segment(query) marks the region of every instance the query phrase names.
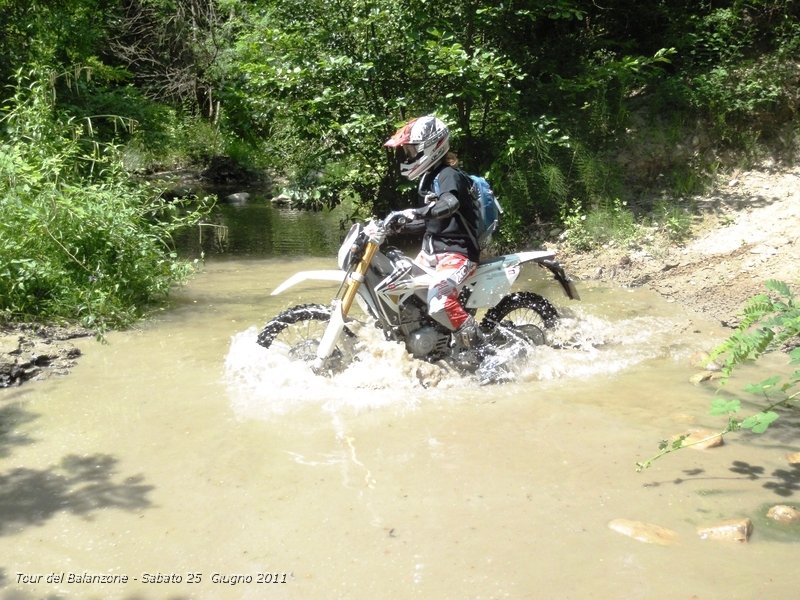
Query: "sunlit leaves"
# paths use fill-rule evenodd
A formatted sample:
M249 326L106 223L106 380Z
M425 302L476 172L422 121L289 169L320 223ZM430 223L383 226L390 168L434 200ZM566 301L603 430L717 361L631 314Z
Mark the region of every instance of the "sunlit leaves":
M711 415L727 415L737 413L741 407L741 402L737 399L726 399L718 398L713 400L710 412Z
M745 429L749 429L754 433L764 433L770 425L780 417L775 411L765 411L748 417L741 421L741 427Z
M725 356L723 375L727 379L738 366L757 360L768 352L778 351L786 344L792 346L788 353L789 364L800 365L800 307L791 287L783 281L769 280L764 285L770 293L754 295L745 307L740 324L735 332L713 352L712 356ZM760 411L742 418L738 416L742 409L741 399L717 397L711 403L710 412L711 416L725 416L729 420L721 435L746 429L755 434L764 434L780 416L778 409L796 411L800 408L798 401L800 393L796 388L800 382L800 368L786 378L776 374L745 386L745 391L758 397L760 402L767 404ZM658 453L648 460L637 463L637 471L649 467L653 461L676 449L663 440L658 447Z

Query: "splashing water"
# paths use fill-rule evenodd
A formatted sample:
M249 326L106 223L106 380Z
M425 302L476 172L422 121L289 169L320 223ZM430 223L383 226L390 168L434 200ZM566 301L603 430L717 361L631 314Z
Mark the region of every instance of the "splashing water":
M330 412L345 408L356 410L388 406L413 409L419 401L419 395L408 392L430 388L443 389L468 386L470 382L446 367L414 359L406 351L403 345L385 340L378 329L367 327L361 329L355 348L356 355L344 371L329 377L314 374L308 364L292 359L273 348L265 349L256 343L258 331L254 326L233 336L225 364L225 378L235 412L251 416L280 415L310 405L317 405Z
M441 363L433 364L412 358L401 343L386 341L379 329L367 326L359 329L354 358L342 372L329 377L315 375L307 364L290 358L275 348L265 349L256 343L258 329L252 327L233 336L225 364L225 380L235 412L241 416L258 417L281 415L315 405L329 412L345 409L357 410L392 407L404 410L416 408L424 394L427 401L440 390L445 397L447 390L475 388L482 382L541 381L584 378L618 372L648 360L664 356L673 351L675 332L679 325L676 319L661 317L635 317L614 321L576 310L575 316L562 318L556 328L548 333L553 346L539 346L522 349L517 345L501 349L473 376L464 375Z

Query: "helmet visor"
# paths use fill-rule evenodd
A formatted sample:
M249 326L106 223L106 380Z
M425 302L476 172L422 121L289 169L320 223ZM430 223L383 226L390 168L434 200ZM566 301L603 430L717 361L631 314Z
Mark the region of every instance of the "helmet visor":
M420 153L420 151L417 144L404 144L402 147L406 158L410 161L414 161Z

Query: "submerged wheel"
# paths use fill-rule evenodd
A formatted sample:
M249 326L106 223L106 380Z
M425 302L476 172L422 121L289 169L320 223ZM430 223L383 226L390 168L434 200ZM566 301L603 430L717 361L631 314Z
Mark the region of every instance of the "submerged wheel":
M295 306L282 312L267 323L257 337L257 343L265 348L280 348L290 359L305 362L312 362L316 357L317 348L330 318L330 309L325 306L313 304ZM342 365L343 351L340 344L335 350L330 360L330 367L334 369ZM345 338L354 336L346 327L344 331Z
M500 326L501 331L505 329L523 336L530 343L534 345L547 344L546 330L554 327L558 321L558 314L555 308L548 300L537 294L530 292L515 292L505 297L493 308L488 311L481 323L481 327L487 332L494 331Z

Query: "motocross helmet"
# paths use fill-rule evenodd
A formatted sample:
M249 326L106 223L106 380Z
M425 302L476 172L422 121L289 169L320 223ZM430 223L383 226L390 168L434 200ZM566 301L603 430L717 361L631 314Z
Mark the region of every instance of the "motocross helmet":
M393 148L402 147L405 153L406 159L401 165L400 170L401 174L413 181L434 167L447 153L449 149L449 129L440 119L430 115L411 120L395 132L393 136L385 142L384 146Z

